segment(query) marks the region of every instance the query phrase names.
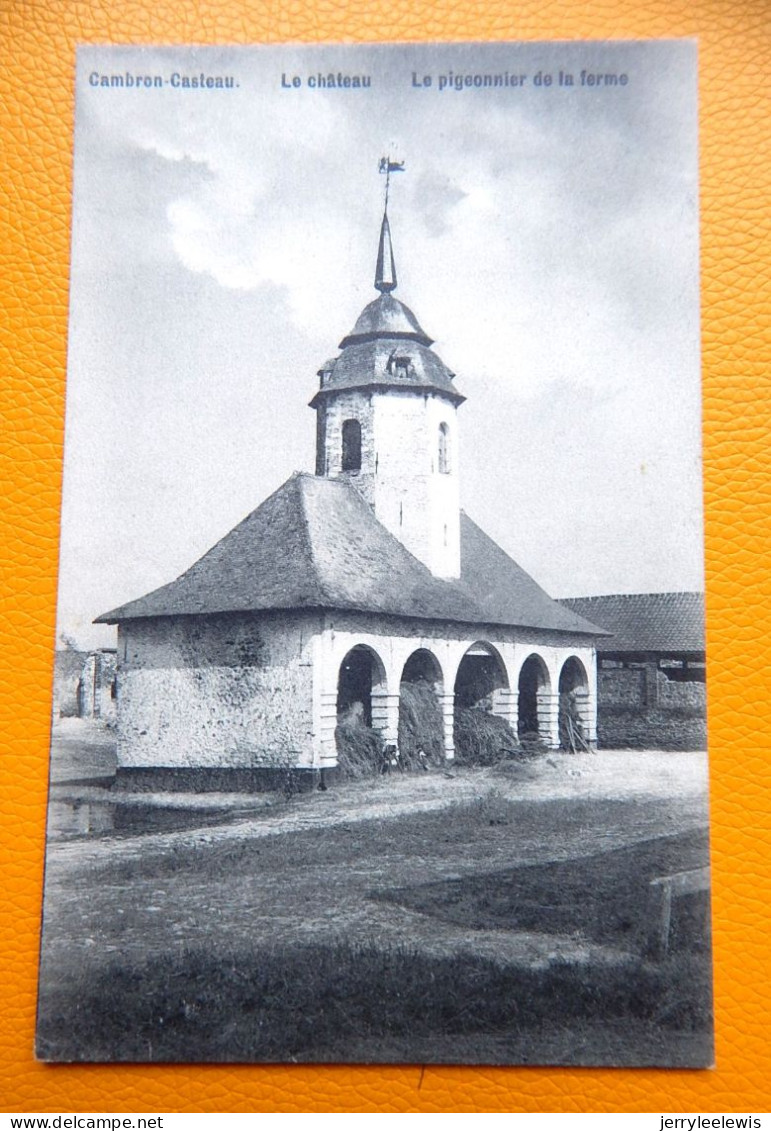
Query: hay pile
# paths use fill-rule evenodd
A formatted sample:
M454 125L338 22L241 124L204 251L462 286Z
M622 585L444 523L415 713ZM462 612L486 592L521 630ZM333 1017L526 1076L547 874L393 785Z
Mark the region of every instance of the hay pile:
M581 750L590 750L589 746L585 738L583 724L574 692L561 692L559 699L559 727L560 747L564 750L570 750L573 754Z
M350 780L355 780L376 775L382 771L383 763L383 743L380 734L367 725L363 719L360 704L355 704L339 718L335 734L339 770L342 776Z
M443 724L441 707L432 684L425 680L401 683L400 695L398 743L400 762L403 769L427 769L429 765L439 765L443 763Z
M455 712L455 755L457 764L475 766L492 766L512 758L521 758L523 753L516 736L506 720L493 715L479 706L467 708L457 708Z
M513 760L526 760L545 749L538 736L523 736L522 744L506 721L490 713L489 702L484 700L472 707L457 707L455 713L455 754L458 765L487 767ZM432 684L425 679L401 684L398 741L398 769L404 771L425 770L432 766L444 766L442 709ZM339 719L335 734L340 772L346 778L354 780L377 775L395 767L387 765L382 736L365 723L360 704L353 704Z
M340 773L352 781L397 768L402 771L427 770L430 765L443 765L443 725L441 708L432 684L424 679L401 684L398 741L398 767L387 763L382 735L365 724L361 704L356 703L339 717L335 734Z

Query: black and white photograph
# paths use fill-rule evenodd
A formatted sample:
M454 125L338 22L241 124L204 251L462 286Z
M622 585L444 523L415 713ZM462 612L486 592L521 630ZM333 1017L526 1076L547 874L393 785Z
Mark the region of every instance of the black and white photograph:
M697 47L694 40L240 47L80 47L77 60L66 426L49 797L36 1054L49 1062L266 1062L708 1067L713 1063L700 399Z

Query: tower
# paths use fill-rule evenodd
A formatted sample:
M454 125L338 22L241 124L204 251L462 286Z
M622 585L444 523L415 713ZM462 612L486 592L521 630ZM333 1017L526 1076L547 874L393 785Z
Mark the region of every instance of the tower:
M393 295L397 279L386 201L380 232L374 285L379 295L365 307L350 333L340 343L340 354L319 369L320 386L310 405L317 411L316 475L347 479L373 507L377 519L438 577L449 579L460 577L460 531L457 408L466 399L455 390L454 375L431 348L432 342L410 309Z

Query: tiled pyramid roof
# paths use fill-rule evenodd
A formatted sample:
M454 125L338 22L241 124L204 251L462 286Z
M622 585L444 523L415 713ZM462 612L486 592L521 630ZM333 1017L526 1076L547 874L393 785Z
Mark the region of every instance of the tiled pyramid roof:
M597 646L608 652L702 652L705 647L704 612L704 595L699 592L665 592L638 594L618 594L581 598L563 599L561 603L575 612L614 634Z
M371 508L348 482L296 473L177 580L98 618L103 624L159 616L312 608L364 611L423 619L468 623L516 625L598 636L604 632L552 598L465 515L461 517L461 580L438 580L376 519Z

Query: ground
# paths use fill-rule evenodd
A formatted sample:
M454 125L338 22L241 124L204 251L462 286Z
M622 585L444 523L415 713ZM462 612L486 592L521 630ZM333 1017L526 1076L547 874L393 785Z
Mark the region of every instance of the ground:
M650 879L707 863L706 759L701 753L621 752L549 756L502 771L465 769L380 777L290 798L273 795L117 795L83 781L112 771L109 734L70 724L56 735L42 969L39 1053L51 1059L252 1059L705 1064L709 1059L709 959L702 905L673 918L673 951L656 964L647 955L646 901Z

